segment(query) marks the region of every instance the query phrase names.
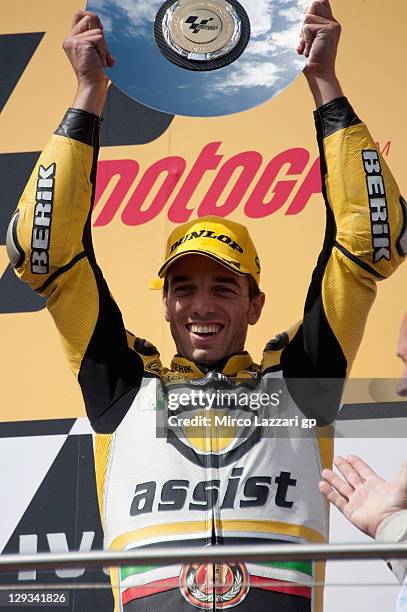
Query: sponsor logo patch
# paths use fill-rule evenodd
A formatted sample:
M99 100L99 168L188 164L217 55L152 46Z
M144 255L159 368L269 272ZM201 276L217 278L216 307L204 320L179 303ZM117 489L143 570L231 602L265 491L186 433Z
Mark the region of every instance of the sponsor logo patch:
M185 374L193 373L193 370L191 366L189 365L184 365L176 363L173 364L173 369L177 372Z
M198 608L208 610L212 610L215 603L217 610L225 609L233 607L241 603L246 596L250 588L249 579L249 574L246 567L243 563L237 562L227 563L221 562L219 563L191 563L184 565L180 577L180 590L185 599L191 604Z
M172 244L170 250L170 255L176 249L187 241L202 238L215 239L226 244L231 248L243 254L243 248L232 239L228 236L223 234L219 235L211 230L201 230L199 231L194 231L186 234Z
M56 164L52 163L47 169L40 165L38 173L36 200L32 233L32 240L31 245L32 249L31 258L31 272L34 274L48 274L49 270L49 250L51 226L53 200L54 196L54 180L56 169Z
M211 25L210 22L213 21L213 18L206 19L202 19L199 23L197 23L198 17L192 15L184 22L190 24L189 29L191 29L194 34L197 34L201 30L211 30L211 31L219 29L219 26L215 25Z
M372 150L366 150L362 152L363 163L366 174L366 178L370 210L373 254L373 263L377 263L383 259L390 260L390 230L388 220L388 212L384 181L381 172L381 167L378 151L374 149Z
M162 484L153 480L136 484L129 512L129 516L133 517L145 514L185 510L206 512L217 506L222 510L227 509L246 509L274 504L281 508L290 508L294 507L294 501L288 498L295 494L297 479L292 477L291 472L281 471L276 477L259 475L243 478L243 467L234 467L228 480L225 492L221 492L221 483L220 479L196 481L185 479L170 479ZM237 491L241 484L241 492Z

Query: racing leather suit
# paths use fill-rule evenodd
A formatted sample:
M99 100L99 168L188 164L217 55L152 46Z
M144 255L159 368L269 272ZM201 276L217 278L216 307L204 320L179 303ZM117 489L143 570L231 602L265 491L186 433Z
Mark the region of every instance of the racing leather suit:
M220 545L254 543L324 542L328 536L328 510L317 488L321 470L332 463L332 440L317 426L306 436L264 436L260 428L253 428L245 438L216 434L157 435L157 414L163 411L159 398L162 386L218 377L258 380L281 392L280 416L294 415L298 408L309 417L312 413L312 401L307 404L306 393L289 381L301 379L334 379L343 382L349 372L363 334L365 323L376 293L376 282L389 276L401 262L407 250L406 207L393 178L367 130L345 98L338 98L315 111L327 220L325 240L309 288L302 321L268 343L258 366L247 353L232 355L208 374L198 365L176 355L169 369L162 366L157 349L126 331L118 307L112 298L94 255L91 236L91 214L96 176L99 118L80 110L70 108L38 161L11 222L8 235L8 253L19 277L47 299L47 306L57 326L69 362L80 383L88 415L96 434L95 455L98 498L107 549L123 550L141 546ZM311 581L323 581L323 566L311 563L277 563L181 564L112 570L116 610L153 612L236 607L241 612L275 610L313 611L322 609L321 592L310 587ZM340 389L328 406L325 424L332 421L338 408Z

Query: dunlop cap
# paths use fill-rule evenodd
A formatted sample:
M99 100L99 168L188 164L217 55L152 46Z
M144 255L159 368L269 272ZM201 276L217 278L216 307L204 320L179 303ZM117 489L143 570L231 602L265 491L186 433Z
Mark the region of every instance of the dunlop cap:
M241 275L249 274L259 287L261 269L257 252L246 227L234 221L214 216L208 216L185 223L179 226L169 236L167 243L164 262L157 275L163 280L170 266L177 260L186 255L196 254L206 256L218 262L234 272ZM162 288L162 282L157 282L151 281L150 288Z

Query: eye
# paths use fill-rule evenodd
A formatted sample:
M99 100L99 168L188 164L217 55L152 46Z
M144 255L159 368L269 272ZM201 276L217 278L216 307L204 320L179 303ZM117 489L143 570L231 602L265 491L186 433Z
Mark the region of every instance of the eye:
M173 294L178 297L186 296L191 294L193 293L195 289L193 285L189 284L181 284L183 285L178 285L173 288Z
M214 288L215 293L218 295L226 297L234 297L238 295L238 294L237 290L233 287L226 285L219 285Z

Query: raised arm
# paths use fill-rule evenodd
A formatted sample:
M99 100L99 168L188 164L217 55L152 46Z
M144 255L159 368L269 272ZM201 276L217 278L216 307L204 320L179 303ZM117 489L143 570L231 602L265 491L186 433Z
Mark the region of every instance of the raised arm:
M86 11L77 11L74 15L71 32L68 37L64 40L63 47L77 78L77 91L73 107L101 116L104 106L109 81L105 73L105 67L113 67L115 60L111 55L107 46L103 31L103 25L97 15Z
M335 72L335 63L341 31L341 26L334 17L328 0L315 0L310 5L306 12L297 52L309 59L303 73L306 77L317 108L328 103L334 99L343 96L343 92Z
M47 144L36 165L10 223L7 242L9 256L18 276L40 294L47 296L47 307L54 319L72 369L80 382L88 415L96 431L112 431L122 417L126 407L136 392L141 378L142 366L140 357L128 348L125 330L120 312L112 298L94 255L91 233L91 214L95 186L100 118L108 82L103 67L112 63L104 39L98 18L91 14L82 12L75 15L71 34L63 44L78 77L78 93L73 108L69 109L61 123Z
M376 282L392 275L407 253L406 206L396 183L367 128L356 115L341 89L335 74L335 57L341 28L332 15L328 0L317 0L309 7L298 51L309 55L309 63L305 73L318 108L314 114L321 159L321 178L327 218L324 245L313 274L305 305L303 321L281 355L281 361L285 376L289 378L329 378L337 381L331 401L324 401L320 412L325 414L329 422L334 417L344 379L349 373L361 341L369 311L376 295ZM300 387L292 392L304 406L304 389ZM309 409L313 407L313 392L310 391ZM329 405L333 408L330 416Z

